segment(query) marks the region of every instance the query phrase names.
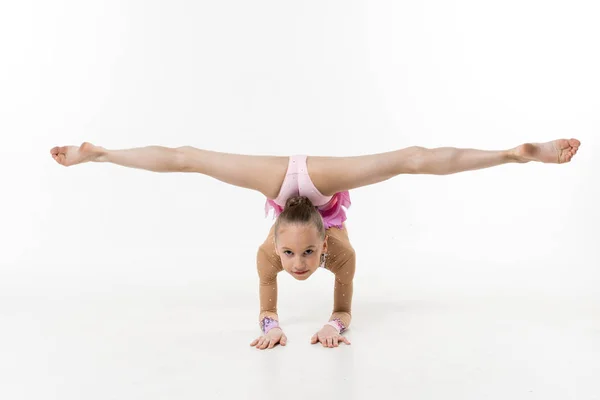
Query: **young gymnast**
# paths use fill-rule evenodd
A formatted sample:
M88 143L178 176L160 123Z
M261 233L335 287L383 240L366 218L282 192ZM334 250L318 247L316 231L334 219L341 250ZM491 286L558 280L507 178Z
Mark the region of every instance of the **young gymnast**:
M509 150L495 151L444 147L431 149L415 146L384 153L347 157L327 157L296 155L290 157L276 156L257 156L216 152L187 146L173 148L154 146L120 150L109 150L86 142L79 146L53 147L50 154L60 165L69 166L86 162L107 162L127 167L159 172L195 172L207 175L226 183L257 191L266 197L265 212L273 209L277 218L264 242L258 247L257 258L260 303L259 324L263 334L249 344L259 349L273 348L277 344L286 345L287 339L278 321L277 306L277 274L284 270L298 280L306 280L320 267L330 270L335 276L333 311L329 320L311 339L312 344L320 342L323 347L337 347L340 342L351 344L342 334L350 326L355 262L355 254L344 223L346 216L344 209L350 206L349 190L381 182L401 174L427 174L444 175L496 166L508 163L526 163L532 161L561 164L569 162L576 153L581 143L576 139L560 139L543 143L525 143Z

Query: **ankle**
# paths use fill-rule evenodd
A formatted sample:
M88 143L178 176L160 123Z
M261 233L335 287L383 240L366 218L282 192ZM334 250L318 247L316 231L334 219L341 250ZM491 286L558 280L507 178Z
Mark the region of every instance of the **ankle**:
M529 162L530 160L525 159L522 155L520 151L520 146L504 151L504 156L505 158L508 162L525 163Z
M106 149L102 147L97 146L95 150L97 151L94 158L90 161L97 162L108 162L109 154L109 150Z
M506 160L510 162L516 162L518 161L517 148L511 148L513 149L505 150L503 153L503 155Z

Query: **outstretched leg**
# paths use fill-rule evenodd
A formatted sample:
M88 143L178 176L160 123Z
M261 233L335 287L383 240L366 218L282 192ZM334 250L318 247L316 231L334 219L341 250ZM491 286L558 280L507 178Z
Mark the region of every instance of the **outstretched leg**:
M425 174L446 175L471 170L483 169L508 163L525 163L531 161L537 161L547 163L568 163L576 153L580 145L578 139L560 139L544 143L526 143L512 149L500 151L494 151L446 147L429 149L416 146L384 153L350 157L326 157L312 156L307 159L307 165L312 181L322 194L328 196L340 191L349 190L387 180L399 174Z
M87 162L107 162L132 168L144 169L155 172L195 172L204 174L229 184L258 191L269 198L276 198L283 182L287 169L289 157L247 155L224 153L200 149L188 146L173 148L158 146L151 146L120 150L110 150L85 142L80 146L71 146L55 147L51 149L52 156L60 165L69 166Z

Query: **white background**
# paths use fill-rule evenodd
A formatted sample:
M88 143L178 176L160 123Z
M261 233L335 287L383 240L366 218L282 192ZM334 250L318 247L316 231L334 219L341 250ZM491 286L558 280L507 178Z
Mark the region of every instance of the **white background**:
M0 398L12 399L54 399L331 398L402 397L414 399L600 398L600 277L598 160L600 92L599 7L592 1L553 2L395 1L252 1L118 1L84 2L3 1L0 6L0 112L2 199L0 214ZM323 270L304 283L280 273L279 317L289 338L288 347L260 352L247 345L258 333L258 282L254 257L274 220L264 217L264 196L201 175L158 173L94 163L65 168L55 163L48 150L57 145L78 145L85 140L112 149L150 145L183 146L246 154L349 156L390 151L408 146L507 149L522 143L574 137L583 143L571 164L513 164L447 176L403 175L379 184L352 190L347 225L357 256L351 345L329 350L308 344L310 337L329 318L334 276Z

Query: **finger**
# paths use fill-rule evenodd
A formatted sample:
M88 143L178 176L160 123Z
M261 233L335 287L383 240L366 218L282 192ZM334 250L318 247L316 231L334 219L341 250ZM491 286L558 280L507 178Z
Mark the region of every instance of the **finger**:
M284 335L282 335L282 337L280 341L280 344L283 346L285 346L287 342L287 337Z
M51 154L54 155L58 154L59 150L58 152L59 148L57 147L53 147L50 151Z
M260 337L256 346L257 349L260 349L264 342L265 338L263 337L261 337L261 339Z
M269 349L273 348L276 343L277 343L276 339L271 339L268 346Z
M259 346L263 349L267 349L265 348L269 347L269 343L271 342L271 338L267 336L263 342L262 346Z
M256 338L258 339L253 340L250 345L251 346L253 346L257 344L259 340L259 338Z
M266 349L268 347L269 343L269 338L266 337L263 341L262 346L261 344L261 349Z
M333 339L333 343L334 347L338 347L339 346L338 341L338 337L334 337Z
M345 337L344 336L340 336L340 341L341 341L347 344L348 345L350 345L351 344L349 340Z
M327 340L327 346L330 348L334 347L333 346L333 339L332 337L328 337Z
M313 344L317 343L318 339L317 341L317 334L314 334L311 339L311 344Z
M327 347L326 338L322 336L319 336L318 339L321 343L323 347Z

